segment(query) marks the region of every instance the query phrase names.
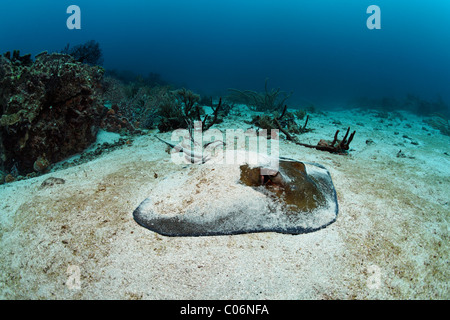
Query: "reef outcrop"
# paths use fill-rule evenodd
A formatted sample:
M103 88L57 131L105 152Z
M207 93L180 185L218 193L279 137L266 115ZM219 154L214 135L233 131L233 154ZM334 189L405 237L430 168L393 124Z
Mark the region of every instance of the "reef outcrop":
M11 59L8 55L0 56L0 170L11 173L12 167L22 175L35 171L37 167L42 168L42 163L55 163L81 151L94 142L104 108L101 99L101 81L104 71L102 67L89 65L78 62L70 55L44 52L37 55L34 60L24 64L20 58Z

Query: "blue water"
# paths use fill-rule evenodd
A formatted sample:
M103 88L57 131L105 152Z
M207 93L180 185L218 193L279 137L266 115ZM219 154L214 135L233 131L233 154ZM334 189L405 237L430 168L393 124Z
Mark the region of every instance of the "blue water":
M423 1L359 0L309 0L248 1L238 0L125 0L108 1L104 0L38 1L15 0L2 2L0 14L0 52L20 49L22 53L36 54L42 51L59 51L68 43L75 45L94 39L100 43L104 56L104 67L108 69L125 69L144 74L155 72L161 74L163 78L202 93L223 94L230 88L264 90L264 79L269 78L269 86L294 92L290 103L307 101L330 106L343 105L350 99L361 96L380 97L387 96L404 97L408 92L433 101L439 94L450 106L450 0ZM68 5L78 5L81 10L81 30L69 30L66 25ZM381 9L381 29L369 30L365 24L370 15L365 12L372 3Z

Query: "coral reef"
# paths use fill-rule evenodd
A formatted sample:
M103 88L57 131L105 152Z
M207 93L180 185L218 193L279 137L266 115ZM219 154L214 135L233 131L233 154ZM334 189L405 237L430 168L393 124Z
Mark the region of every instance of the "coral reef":
M11 57L11 53L10 51L6 52L3 56L15 65L22 65L27 66L31 65L32 61L31 58L31 54L27 54L23 56L20 55L20 51L18 50L14 50Z
M44 52L37 55L33 63L26 63L28 58L18 58L18 54L13 55L14 59L0 56L0 170L8 171L15 166L21 174L27 174L41 167L38 159L45 157L49 163L54 163L83 150L95 140L98 126L104 108L99 93L101 86L101 80L104 72L103 68L90 66L76 61L71 55Z

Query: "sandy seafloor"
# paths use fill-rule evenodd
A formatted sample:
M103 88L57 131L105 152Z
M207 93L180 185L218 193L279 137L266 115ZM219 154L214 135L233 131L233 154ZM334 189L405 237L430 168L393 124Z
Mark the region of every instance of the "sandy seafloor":
M308 126L316 130L299 136L302 142L315 144L321 139L332 139L337 128L341 130L341 137L348 126L357 131L348 156L337 155L302 147L281 138L279 155L300 160L320 163L330 171L336 189L340 208L337 221L324 229L309 234L289 235L269 232L227 236L189 237L165 237L141 227L133 220L132 212L147 196L157 181L183 168L171 162L166 146L154 137L154 133L170 141L170 133L159 134L155 131L136 138L131 146L124 146L84 164L37 177L0 186L0 299L450 299L449 291L450 139L423 122L423 118L402 111L403 121L393 113L387 118L377 117L377 112L361 111L356 109L312 114ZM251 120L251 112L245 111L245 118L232 115L214 129L249 128L242 120ZM40 189L41 183L49 177L63 178L66 183ZM400 149L406 157L396 157ZM74 283L78 272L80 281ZM102 136L116 138L114 134Z

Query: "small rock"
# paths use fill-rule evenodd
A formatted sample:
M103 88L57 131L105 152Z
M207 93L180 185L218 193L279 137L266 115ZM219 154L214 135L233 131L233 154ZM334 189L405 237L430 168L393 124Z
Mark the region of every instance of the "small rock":
M398 158L406 158L406 156L400 149L396 156Z
M48 167L50 164L50 162L43 156L41 156L34 162L33 166L34 170L38 172L41 172L48 168Z
M398 157L396 158L403 158L414 159L416 158L412 156L408 156L400 150L399 151L396 156Z
M16 181L16 179L13 175L9 174L7 175L6 175L5 179L5 183L10 183Z
M33 173L28 173L26 176L27 179L33 178L37 176L37 173L35 172L31 172Z
M43 181L40 187L40 188L51 187L55 185L56 184L64 184L65 182L65 180L60 178L50 177Z
M367 139L366 142L367 145L372 145L376 143L371 139Z

